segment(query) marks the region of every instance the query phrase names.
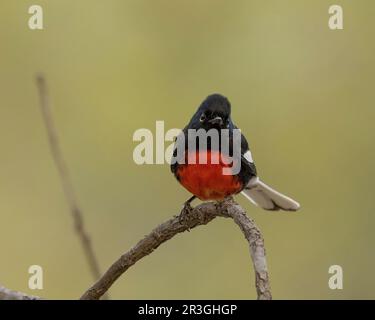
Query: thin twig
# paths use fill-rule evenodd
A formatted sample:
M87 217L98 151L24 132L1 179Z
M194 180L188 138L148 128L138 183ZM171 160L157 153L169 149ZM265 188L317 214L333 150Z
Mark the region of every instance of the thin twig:
M139 260L153 252L159 246L179 233L189 230L201 225L205 225L218 216L228 218L232 218L239 227L249 243L250 252L255 272L255 282L258 299L264 300L268 300L272 299L265 255L264 241L260 231L252 219L247 216L245 210L230 198L223 202L215 203L211 202L202 204L196 207L189 212L182 221L180 216L176 216L156 227L153 231L140 241L132 248L121 256L104 274L98 281L80 297L84 300L92 300L99 299L112 285L120 276Z
M57 133L56 127L53 120L50 105L49 95L45 79L43 75L38 75L36 79L38 89L40 98L40 105L49 140L50 149L60 177L63 189L73 220L75 230L80 240L94 280L99 279L101 275L98 261L94 252L89 235L85 229L82 212L79 206L70 177L68 169L62 153Z
M1 285L0 286L0 300L40 300L41 298L36 296L32 296L24 293L8 289Z

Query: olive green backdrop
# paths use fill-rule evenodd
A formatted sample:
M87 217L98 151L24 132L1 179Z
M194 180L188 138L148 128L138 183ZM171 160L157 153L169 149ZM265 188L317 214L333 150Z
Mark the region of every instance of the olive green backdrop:
M133 160L133 132L140 127L154 130L155 120L165 120L167 129L185 125L201 101L210 93L218 92L228 96L232 103L233 119L248 137L260 176L267 182L300 201L302 208L298 213L267 213L253 206L241 196L236 197L264 232L273 296L279 299L310 299L375 298L374 207L374 83L375 61L374 25L375 3L371 0L348 1L300 0L271 1L177 0L90 1L86 0L42 1L0 0L0 283L11 288L50 298L77 298L93 283L79 242L73 231L72 222L50 152L40 110L34 77L37 72L45 73L50 88L53 110L63 149L84 214L86 223L103 270L159 223L177 213L189 195L174 179L167 165L136 166ZM110 292L112 298L136 299L141 298L255 298L253 271L246 242L236 226L230 220L218 219L208 225L178 236L138 263L116 282ZM33 4L43 5L45 30L33 31L28 28L28 7ZM344 30L333 31L328 28L328 6L339 3L344 8ZM33 264L41 265L44 270L44 289L39 291L28 290L28 267ZM333 291L328 288L328 267L335 264L342 265L344 272L344 289Z

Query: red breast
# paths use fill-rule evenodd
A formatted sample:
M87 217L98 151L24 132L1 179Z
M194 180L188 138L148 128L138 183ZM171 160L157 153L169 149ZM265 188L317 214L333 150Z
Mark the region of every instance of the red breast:
M230 195L235 194L242 190L242 184L236 175L223 175L223 168L228 168L232 167L232 164L227 164L228 160L224 162L225 156L218 151L205 151L207 154L207 161L199 163L199 159L203 159L202 156L201 151L188 153L185 158L185 164L179 164L176 174L181 184L190 192L202 200L220 200ZM195 164L191 163L195 157ZM214 159L218 159L215 163Z

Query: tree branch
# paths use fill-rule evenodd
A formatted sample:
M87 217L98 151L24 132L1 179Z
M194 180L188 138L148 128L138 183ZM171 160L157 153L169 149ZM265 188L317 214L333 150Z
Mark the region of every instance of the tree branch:
M43 75L38 75L36 80L40 98L40 105L49 141L51 152L59 174L65 196L73 219L75 231L80 240L94 280L97 280L101 275L98 261L94 252L90 238L84 226L84 222L82 212L79 206L70 177L61 149L56 128L53 119L51 111L48 91L45 79Z
M28 295L24 293L16 291L11 290L6 288L1 285L0 286L0 300L38 300L42 299L40 297Z
M177 234L208 223L216 217L232 218L239 227L249 243L250 252L255 272L255 281L258 300L268 300L272 299L265 255L264 241L260 231L252 219L247 216L245 210L230 198L222 202L210 202L199 205L186 215L185 214L182 222L181 216L176 216L156 227L154 230L127 252L122 255L105 273L98 281L80 297L84 300L92 300L99 299L125 271L139 260L151 253L163 243L169 240Z

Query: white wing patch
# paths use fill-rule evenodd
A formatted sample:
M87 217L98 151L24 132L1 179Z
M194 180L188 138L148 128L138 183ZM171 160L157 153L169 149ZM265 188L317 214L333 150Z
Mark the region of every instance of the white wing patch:
M245 159L251 163L252 163L254 162L252 156L251 151L249 150L243 155Z

